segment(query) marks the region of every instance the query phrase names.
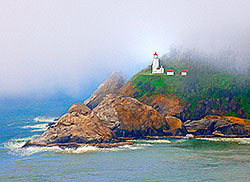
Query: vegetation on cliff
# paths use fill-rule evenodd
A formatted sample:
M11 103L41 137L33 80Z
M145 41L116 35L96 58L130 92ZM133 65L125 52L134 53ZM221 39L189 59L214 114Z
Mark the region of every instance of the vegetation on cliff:
M175 76L168 76L165 74L151 74L151 66L149 66L135 75L119 90L120 94L131 96L149 105L153 105L158 98L152 99L152 97L156 97L156 95L169 99L175 100L179 105L179 110L174 113L163 113L166 115L175 115L183 120L192 119L200 119L208 115L225 115L236 116L244 118L250 118L250 79L247 74L239 73L235 70L222 67L210 62L208 58L204 58L182 53L184 54L178 54L165 56L160 60L165 69L172 68L175 72ZM188 75L184 76L177 74L184 68L188 69ZM160 113L163 106L158 104L154 106Z

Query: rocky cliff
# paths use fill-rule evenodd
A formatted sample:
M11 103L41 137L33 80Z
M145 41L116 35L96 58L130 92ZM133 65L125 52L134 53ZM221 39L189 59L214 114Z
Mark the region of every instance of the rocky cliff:
M23 147L34 146L49 146L72 147L76 148L85 144L101 147L111 147L130 144L133 144L125 141L122 137L129 137L138 138L176 136L184 136L187 132L184 126L180 120L174 117L167 116L167 117L157 112L153 107L146 105L131 97L126 97L114 94L107 94L93 111L84 104L80 103L73 104L69 109L67 113L60 117L56 123L51 125L43 134L38 137L27 142Z
M117 90L121 88L124 84L126 80L125 79L125 78L121 73L116 71L117 72L114 72L98 87L87 100L83 101L85 102L83 103L91 109L95 108L102 100L103 97L108 94L113 93Z
M82 144L86 144L93 145L101 147L109 147L127 144L130 144L127 142L122 142L118 140L114 132L107 127L89 108L82 103L77 103L72 105L69 109L67 113L60 117L56 124L52 125L40 136L27 142L24 147L35 145L38 146L53 146L55 145L63 147L77 147Z
M102 121L108 127L119 137L127 137L144 138L148 136L164 136L183 135L187 134L185 129L179 120L175 120L174 117L166 119L165 116L156 111L153 107L144 104L135 99L130 97L126 97L118 95L110 94L103 98L103 101L99 103L99 104L93 111ZM178 125L173 123L178 122Z
M59 118L56 124L52 125L40 136L26 143L24 147L35 145L44 146L50 146L57 145L63 147L77 147L83 144L95 145L102 147L109 147L123 145L132 143L124 142L124 137L143 138L175 136L184 136L188 133L192 133L196 136L244 137L250 137L250 77L240 74L236 74L227 70L219 69L214 65L210 65L203 61L196 61L197 57L190 56L183 53L176 56L166 56L161 60L161 64L166 68L173 68L176 74L172 77L165 74L151 74L151 67L149 66L133 76L126 84L125 79L119 72L112 73L110 77L102 83L84 103L73 104L66 114ZM178 75L178 71L184 68L188 69L187 76ZM215 116L206 116L208 115L217 115Z
M40 136L27 142L23 147L34 146L52 146L56 145L62 147L77 147L85 144L103 147L110 147L129 144L133 144L124 140L125 137L144 138L176 136L185 136L188 132L198 136L245 137L250 137L250 120L235 117L223 116L211 116L201 117L213 113L211 114L221 115L231 113L248 117L249 94L249 83L247 82L244 87L236 87L232 88L227 85L227 91L223 88L216 88L219 84L215 84L210 80L213 89L198 85L199 90L190 89L194 83L192 84L193 79L197 82L194 77L197 72L193 75L183 77L179 75L175 77L169 77L165 75L153 75L149 74L150 66L134 76L124 85L125 79L120 73L116 72L112 73L110 77L102 83L89 99L85 100L84 103L77 103L72 105L66 114L59 118L56 124L51 124L49 128ZM230 80L224 79L222 86L225 86ZM182 120L192 119L183 124ZM184 86L189 83L191 86ZM236 88L243 88L241 90Z
M184 124L187 129L189 133L191 133L196 136L211 136L230 137L249 137L250 135L250 124L249 120L236 117L224 116L223 117L217 116L206 116L200 120L196 120L192 121L188 120Z

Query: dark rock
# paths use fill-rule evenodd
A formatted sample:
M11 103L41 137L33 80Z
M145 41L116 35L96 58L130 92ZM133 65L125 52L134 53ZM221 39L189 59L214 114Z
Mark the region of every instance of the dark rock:
M52 127L56 125L56 122L50 122L49 124L48 122L48 127Z
M250 134L250 130L249 125L246 124L243 119L235 117L231 117L223 116L225 117L213 116L208 116L200 120L190 121L190 120L185 122L184 124L187 130L193 134L194 135L200 135L229 136L247 136Z

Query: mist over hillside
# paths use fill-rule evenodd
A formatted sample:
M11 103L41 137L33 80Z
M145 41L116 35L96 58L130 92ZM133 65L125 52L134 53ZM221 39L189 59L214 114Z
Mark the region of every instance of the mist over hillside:
M220 51L216 50L213 52L207 52L197 49L184 49L180 47L174 46L170 48L168 53L163 54L162 58L161 56L161 61L165 64L167 64L168 60L169 59L173 59L177 58L184 62L194 63L201 64L209 64L219 70L226 70L235 73L248 75L250 71L250 53L248 54L244 54L240 51L241 52L237 52L233 50L222 50Z

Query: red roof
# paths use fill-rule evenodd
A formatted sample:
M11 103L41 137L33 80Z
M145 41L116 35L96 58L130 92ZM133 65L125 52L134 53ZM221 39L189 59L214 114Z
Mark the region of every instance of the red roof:
M156 51L154 54L154 55L158 55Z
M173 72L173 69L168 69L165 71L169 72Z
M157 67L157 69L160 69L162 67Z
M187 72L189 70L186 69L182 69L181 72Z

